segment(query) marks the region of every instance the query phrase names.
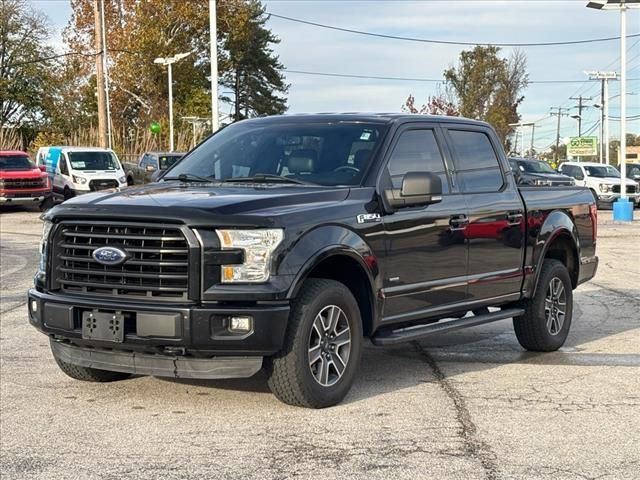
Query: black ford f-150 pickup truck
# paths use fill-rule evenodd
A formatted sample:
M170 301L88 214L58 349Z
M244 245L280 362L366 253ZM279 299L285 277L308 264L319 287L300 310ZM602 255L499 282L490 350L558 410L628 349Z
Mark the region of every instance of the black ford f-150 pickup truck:
M89 194L66 202L45 213L40 265L27 301L30 323L49 336L55 361L67 375L80 380L104 382L123 379L132 374L195 378L249 377L264 367L273 393L288 404L319 408L336 404L345 397L355 377L365 337L379 347L418 339L445 331L511 318L520 344L530 351L554 351L565 343L572 319L572 290L596 274L596 208L592 194L585 188L518 188L496 135L488 124L459 118L382 114L325 114L269 117L239 122L217 132L171 168L160 183L114 192Z

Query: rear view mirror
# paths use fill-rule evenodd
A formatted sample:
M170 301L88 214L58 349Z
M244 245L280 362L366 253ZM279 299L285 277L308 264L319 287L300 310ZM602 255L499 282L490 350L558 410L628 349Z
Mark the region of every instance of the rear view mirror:
M578 174L575 178L577 180L584 180L584 176L582 174Z
M146 167L146 171L151 173L156 171L156 168L152 165L147 165Z
M46 174L47 170L46 165L39 165L39 167L37 168L39 168L41 172L45 172Z
M440 202L442 199L442 183L439 176L428 172L409 172L403 176L401 189L387 189L384 193L388 205L395 209L422 206Z

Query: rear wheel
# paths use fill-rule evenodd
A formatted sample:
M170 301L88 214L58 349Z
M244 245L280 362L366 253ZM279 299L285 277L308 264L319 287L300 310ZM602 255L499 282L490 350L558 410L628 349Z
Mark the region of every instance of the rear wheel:
M291 405L315 408L323 408L337 404L346 396L354 380L359 363L362 346L362 324L358 304L348 288L340 282L324 279L309 279L304 283L297 300L293 303L284 345L281 352L267 360L265 365L270 389L281 401Z
M571 279L567 270L562 262L552 259L546 259L543 264L534 297L525 301L525 314L513 319L514 327L517 338L522 347L528 350L545 352L557 350L564 344L568 335L572 319L572 310L573 304Z
M60 369L68 376L76 380L103 383L124 380L130 377L131 374L120 372L107 371L74 365L66 362L57 357L54 352L53 356Z

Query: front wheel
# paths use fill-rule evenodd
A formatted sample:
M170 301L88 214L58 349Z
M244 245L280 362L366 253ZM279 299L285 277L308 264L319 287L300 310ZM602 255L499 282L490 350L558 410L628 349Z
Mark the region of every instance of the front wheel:
M530 351L548 352L557 350L564 344L568 335L572 319L573 300L572 295L572 283L568 272L564 264L557 260L551 259L546 259L543 264L535 294L532 298L524 301L525 313L513 319L516 336L521 346Z
M278 399L290 405L314 408L322 408L336 405L346 396L354 380L359 363L362 347L362 322L357 302L348 288L340 282L324 279L307 279L292 307L285 341L281 352L267 360L265 364L270 389Z

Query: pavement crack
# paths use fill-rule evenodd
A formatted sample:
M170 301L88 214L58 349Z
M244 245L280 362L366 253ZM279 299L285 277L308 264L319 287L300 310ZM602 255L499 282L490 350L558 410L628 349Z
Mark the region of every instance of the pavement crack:
M499 472L496 455L492 450L490 446L479 437L477 427L471 417L466 401L463 396L451 382L447 378L442 370L431 355L417 342L412 342L413 346L424 361L432 370L438 384L443 390L452 402L456 412L456 418L462 429L462 438L464 443L466 454L478 460L482 464L487 480L497 480L499 477Z

